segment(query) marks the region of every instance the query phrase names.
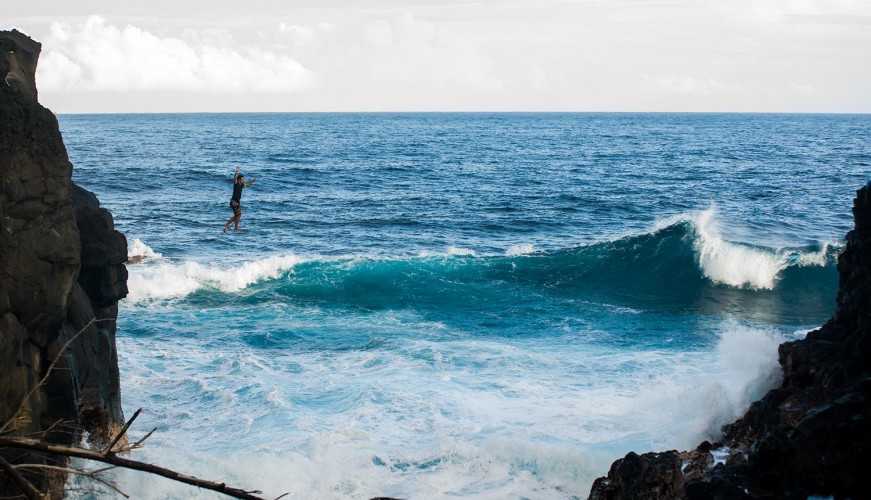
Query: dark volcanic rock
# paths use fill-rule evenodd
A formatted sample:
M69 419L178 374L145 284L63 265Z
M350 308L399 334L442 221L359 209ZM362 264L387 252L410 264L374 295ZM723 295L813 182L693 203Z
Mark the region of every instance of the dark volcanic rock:
M857 192L853 209L855 228L847 234L845 251L838 258L839 288L835 315L823 326L800 340L781 344L778 357L783 370L783 384L753 404L741 419L724 427L724 444L734 451L725 465L687 470L685 486L670 491L661 489L660 483L677 485L671 470L662 469L662 477L651 478L651 468L643 468L635 474L615 474L616 461L607 478L596 479L589 498L805 498L809 495L860 498L868 496L864 475L871 469L871 187L871 182ZM621 461L635 460L636 454L630 453Z
M71 181L72 170L55 116L38 103L34 76L41 45L15 30L0 32L0 220L0 373L0 426L16 435L40 435L51 427L50 440L70 444L85 432L97 440L123 421L114 335L118 301L126 295L126 239L114 229L111 215L101 207L93 194L75 187ZM57 476L31 476L34 483L58 496ZM0 473L0 496L19 495L19 489ZM22 459L20 453L0 450L8 460ZM46 382L25 399L47 373ZM51 459L31 456L22 458L37 462ZM57 358L56 368L49 373L49 365Z
M673 498L683 490L685 479L681 471L682 460L679 453L675 451L660 453L647 453L640 456L631 452L622 459L615 461L612 465L607 478L600 478L595 481L590 496L590 500L608 500L624 498L647 498L651 499L668 498Z

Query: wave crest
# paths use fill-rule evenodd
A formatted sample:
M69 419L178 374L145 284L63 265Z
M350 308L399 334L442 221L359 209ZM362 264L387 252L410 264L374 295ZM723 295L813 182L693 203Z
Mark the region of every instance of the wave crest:
M241 290L252 284L265 280L276 278L305 259L293 255L279 255L245 263L229 269L223 269L190 261L177 263L160 260L131 269L128 279L129 294L126 300L133 303L149 300L159 300L182 298L204 287L210 287L226 292L233 292Z
M194 262L175 262L161 257L130 268L128 302L180 298L202 289L219 292L236 292L257 283L269 281L254 300L278 300L337 307L360 307L372 309L462 310L488 303L525 303L530 296L613 305L634 309L683 310L694 309L717 315L738 311L758 318L809 318L812 323L831 314L837 287L834 250L830 245L792 249L774 249L727 241L718 230L713 209L664 221L651 232L565 249L536 251L532 245L514 245L502 254L478 255L471 248L451 247L441 254L422 254L416 257L395 258L352 256L306 260L294 255L268 256L229 268Z
M715 211L711 209L699 214L694 222L698 236L695 240L695 247L698 254L699 265L704 275L714 282L731 286L758 289L773 289L779 273L790 264L784 256L777 253L729 242L723 239L715 220Z

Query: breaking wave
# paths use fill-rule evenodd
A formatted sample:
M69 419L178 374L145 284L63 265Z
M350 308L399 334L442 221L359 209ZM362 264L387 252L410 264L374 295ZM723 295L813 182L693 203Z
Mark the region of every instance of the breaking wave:
M466 307L470 304L520 301L530 294L598 301L632 308L697 309L705 313L726 314L737 310L752 316L757 313L825 319L831 313L837 289L836 255L839 248L828 244L798 248L769 248L728 241L718 231L711 210L682 218L665 221L649 232L576 247L536 252L531 245L515 245L499 255L480 255L470 249L452 247L442 254L393 259L362 256L339 258L305 258L291 254L268 256L229 268L195 262L153 258L130 269L128 302L156 301L201 294L203 299L215 298L222 294L243 292L252 300L279 300L374 309ZM159 255L144 244L135 240L143 254Z

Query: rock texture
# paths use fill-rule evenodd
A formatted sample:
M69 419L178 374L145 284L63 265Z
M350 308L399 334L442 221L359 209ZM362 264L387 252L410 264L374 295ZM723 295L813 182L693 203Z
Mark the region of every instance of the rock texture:
M664 498L806 498L810 495L832 496L836 498L865 498L869 495L864 475L871 469L871 187L870 183L858 191L853 206L855 228L847 234L845 251L838 258L839 290L835 315L822 327L808 334L805 339L781 344L778 357L783 370L783 384L752 405L744 417L724 428L723 442L715 445L705 442L692 452L636 455L632 453L614 463L607 477L596 480L590 493L590 499ZM731 453L725 463L713 465L712 447Z
M100 208L96 196L73 185L71 178L72 168L54 115L38 103L34 76L41 45L15 30L0 32L0 216L0 402L0 426L17 435L42 435L49 428L48 439L69 444L85 435L92 439L101 439L113 426L123 423L115 346L115 322L118 300L126 296L126 239L114 229L111 214ZM57 497L60 477L50 475L30 476L40 488L51 489ZM44 457L25 456L2 449L0 455L9 460L47 461ZM21 493L0 473L0 497ZM53 360L57 360L54 370L48 370Z

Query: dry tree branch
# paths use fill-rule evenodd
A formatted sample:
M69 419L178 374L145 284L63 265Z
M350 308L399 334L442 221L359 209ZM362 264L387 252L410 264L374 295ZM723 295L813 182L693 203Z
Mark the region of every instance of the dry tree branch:
M173 470L150 464L120 457L113 454L105 454L81 448L47 444L34 439L22 438L12 438L2 437L0 441L0 447L18 448L64 456L80 458L101 462L126 468L150 473L187 484L214 491L236 498L248 500L265 500L257 495L260 491L247 491L231 487L221 483L205 480L179 473Z
M18 469L36 469L49 470L86 477L93 481L98 482L114 490L126 498L131 498L116 485L111 482L99 476L99 473L112 469L113 467L104 468L93 471L88 471L70 467L63 467L40 464L24 464L20 465L14 465L13 468Z
M110 466L97 469L89 471L88 472L92 473L97 474L118 468L115 466L110 465Z
M143 409L139 408L133 415L124 425L114 438L110 444L102 451L103 455L113 453L112 450L119 440L124 436L131 425L139 415Z
M37 390L42 387L71 343L96 321L103 321L93 318L65 342L39 382L24 396L16 409L0 427L0 448L13 448L40 452L69 458L73 457L105 463L112 466L89 472L77 469L40 464L26 464L12 465L0 456L0 468L10 476L29 500L43 500L49 497L36 488L19 473L17 469L41 469L81 475L106 485L125 497L129 497L115 485L99 477L99 473L114 467L119 467L151 473L179 482L214 491L236 498L250 500L264 500L258 490L247 491L231 487L225 484L201 479L158 466L120 457L112 450L126 433L132 423L140 413L141 409L137 410L118 433L109 446L101 452L74 447L51 444L43 442L48 430L38 439L18 437L7 437L12 431L12 427L29 400ZM157 430L155 428L134 444L122 446L119 452L127 452L137 448ZM53 429L57 422L47 430Z
M59 419L53 423L52 424L49 428L41 432L41 435L40 440L44 440L55 428L63 424L64 420L63 419ZM69 421L67 421L66 424L69 424Z
M127 446L124 451L128 452L139 448L142 444L146 440L155 432L156 432L157 428L155 427L143 437L136 442L132 445Z
M2 457L0 457L0 466L14 481L29 500L42 500L47 498L47 496L38 490L28 481L10 464Z

